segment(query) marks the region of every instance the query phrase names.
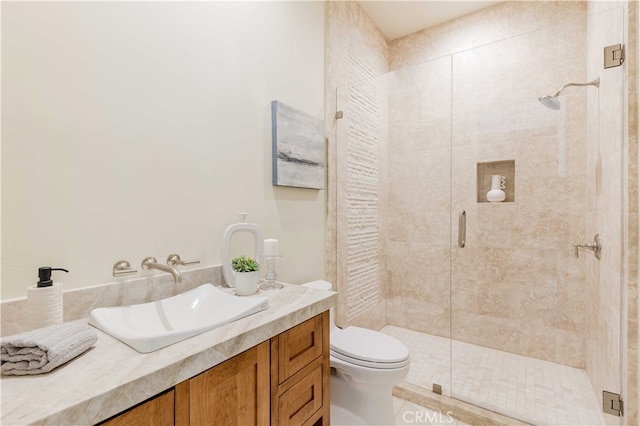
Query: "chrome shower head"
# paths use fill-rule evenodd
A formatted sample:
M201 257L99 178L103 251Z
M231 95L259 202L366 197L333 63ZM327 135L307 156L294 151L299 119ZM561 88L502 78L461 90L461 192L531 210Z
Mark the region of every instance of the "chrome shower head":
M564 89L571 86L592 86L599 87L600 81L599 77L597 77L590 82L586 83L568 83L562 86L554 95L550 95L538 98L539 102L546 107L555 110L559 110L561 105L558 98Z
M540 103L546 107L551 109L554 110L559 110L561 106L557 96L547 96L543 97L539 97L538 99Z

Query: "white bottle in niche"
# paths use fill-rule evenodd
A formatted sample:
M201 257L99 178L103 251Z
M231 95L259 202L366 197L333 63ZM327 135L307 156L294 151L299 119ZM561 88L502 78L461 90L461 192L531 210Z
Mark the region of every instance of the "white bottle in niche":
M500 202L504 201L506 197L506 193L504 192L506 181L505 176L499 175L491 175L491 190L487 192L486 197L489 202Z

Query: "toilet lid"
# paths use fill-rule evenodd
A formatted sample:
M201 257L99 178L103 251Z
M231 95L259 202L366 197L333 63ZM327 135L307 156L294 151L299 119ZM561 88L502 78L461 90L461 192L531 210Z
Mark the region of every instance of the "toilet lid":
M345 361L370 367L387 368L397 368L408 364L409 358L409 350L405 345L396 339L383 333L358 327L351 326L346 328L333 330L330 337L330 348L333 355Z

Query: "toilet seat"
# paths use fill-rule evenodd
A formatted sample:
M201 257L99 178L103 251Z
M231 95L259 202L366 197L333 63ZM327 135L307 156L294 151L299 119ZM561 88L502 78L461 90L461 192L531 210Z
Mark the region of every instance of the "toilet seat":
M359 327L352 326L342 329L336 329L331 332L330 343L330 355L343 361L365 367L380 369L389 369L402 368L409 364L409 351L407 347L395 338L379 332Z

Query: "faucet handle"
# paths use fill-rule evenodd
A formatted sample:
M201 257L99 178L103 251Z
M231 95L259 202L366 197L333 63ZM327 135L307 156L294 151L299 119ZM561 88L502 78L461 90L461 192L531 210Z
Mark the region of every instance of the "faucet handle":
M172 254L167 257L167 264L170 266L174 266L181 265L183 266L188 265L199 264L200 260L183 261L178 254Z
M579 244L573 244L574 250L574 256L577 258L579 258L579 250L581 247L581 245Z
M138 271L132 268L129 262L125 260L121 260L121 261L116 262L113 267L112 273L114 277L125 275L134 274L138 272Z
M156 258L152 257L148 257L144 259L143 260L141 264L143 270L150 270L151 268L152 267L148 264L158 263Z

